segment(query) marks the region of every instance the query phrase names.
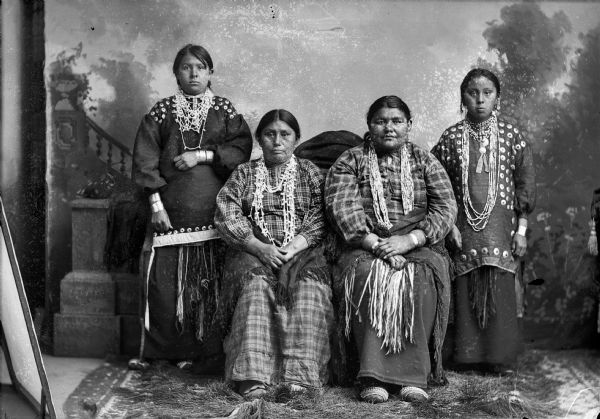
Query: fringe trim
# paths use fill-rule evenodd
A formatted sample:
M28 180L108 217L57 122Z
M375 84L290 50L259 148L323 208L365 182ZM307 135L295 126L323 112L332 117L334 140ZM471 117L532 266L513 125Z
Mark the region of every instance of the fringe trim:
M375 259L371 264L370 270L357 304L353 304L353 298L356 268L361 258L357 258L347 272L344 281L345 319L345 333L347 339L350 333L352 312L360 318L360 306L367 290L369 290L368 312L370 324L376 331L378 337L383 338L381 349L387 348L387 354L400 352L405 348L407 343L413 343L414 315L414 263L407 263L404 268L398 271L394 269L386 262L380 259Z
M176 305L177 329L181 332L191 325L194 327L196 339L201 342L216 320L220 304L220 277L215 256L215 242L211 241L199 246L179 246L177 305Z
M277 281L273 287L276 300L276 304L284 306L288 311L292 308L295 302L295 298L294 297L298 282L304 280L311 280L318 283L327 284L330 279L330 272L328 266L313 266L302 269L297 275L297 278L291 286L286 287L282 285L280 281Z
M478 269L471 271L468 278L468 285L469 299L471 303L471 307L477 320L480 329L486 329L489 319L495 315L496 311L496 305L495 296L497 291L496 286L497 277L495 267L483 266Z

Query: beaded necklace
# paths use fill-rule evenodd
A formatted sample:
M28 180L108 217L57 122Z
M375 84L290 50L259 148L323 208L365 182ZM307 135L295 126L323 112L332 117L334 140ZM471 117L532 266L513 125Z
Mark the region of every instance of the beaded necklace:
M272 186L270 182L268 170L262 157L258 162L256 170L255 190L251 210L251 215L253 220L260 229L263 234L274 244L274 240L266 224L264 217L263 199L265 191L272 194L282 191L282 197L284 224L284 238L282 244L284 246L290 242L295 237L295 202L294 198L296 171L297 171L297 161L296 157L292 155L286 166L284 171L276 185Z
M475 140L479 145L478 150L480 154L476 168L476 173L481 173L483 168L487 172L489 172L489 167L487 159L487 148L490 143L490 139L493 127L497 126L497 121L496 117L493 113L492 116L485 121L478 123L473 122L466 119L469 137Z
M202 95L194 96L186 96L180 88L174 99L176 114L176 122L178 123L184 148L184 151L201 149L203 134L205 130L205 125L209 109L211 108L214 96L211 90L207 88ZM184 134L187 131L193 131L200 134L200 139L196 147L190 147L186 144ZM189 97L191 100L191 105L188 99Z
M497 196L498 166L498 132L496 115L492 115L485 123L473 124L469 121L465 119L463 122L463 134L462 157L461 161L462 177L463 203L468 224L472 227L474 231L482 231L486 226L495 204ZM481 167L484 166L488 175L488 188L485 205L482 211L477 211L473 206L470 195L469 188L469 160L470 138L475 139L480 145L479 151L480 155L476 170L477 173L481 173ZM489 144L489 158L487 158L487 147Z
M373 203L373 208L378 225L390 230L393 226L389 219L387 207L383 190L383 186L376 153L372 145L370 145L368 151L368 160L370 175L370 184ZM403 144L400 151L401 157L401 191L404 214L408 214L413 209L414 193L414 183L412 177L409 157L408 144Z

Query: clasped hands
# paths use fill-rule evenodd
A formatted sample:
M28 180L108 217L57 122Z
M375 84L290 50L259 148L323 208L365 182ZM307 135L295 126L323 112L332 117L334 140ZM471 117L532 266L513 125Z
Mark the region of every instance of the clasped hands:
M403 268L406 262L406 260L403 255L415 248L415 244L412 238L408 235L397 235L386 238L382 238L372 233L363 240L363 247L370 251L379 258L388 262L394 269L399 270Z
M265 267L269 267L276 270L281 268L286 263L290 261L296 254L309 247L305 238L297 234L291 242L284 246L280 247L273 244L264 243L254 237L247 243L247 250L261 261Z

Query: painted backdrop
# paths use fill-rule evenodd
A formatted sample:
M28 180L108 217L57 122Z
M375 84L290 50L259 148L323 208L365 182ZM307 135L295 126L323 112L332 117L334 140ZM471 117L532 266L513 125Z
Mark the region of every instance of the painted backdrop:
M46 5L46 71L49 118L54 118L48 136L49 152L48 241L55 250L50 252L48 281L56 285L70 268L68 258L61 257L60 237L70 227L59 208L73 198L76 189L104 170L106 163L126 174L131 168L126 149L132 147L138 122L158 98L174 94L176 83L170 67L178 48L189 42L205 45L214 59L213 91L230 99L254 129L261 115L272 108L286 108L298 116L304 140L326 130L345 129L362 135L366 129L365 114L370 103L384 94L398 94L408 103L414 115L412 141L430 149L445 128L459 119L459 84L468 70L476 65L495 69L503 84L501 111L517 120L534 146L538 177L539 204L531 220L530 252L524 263L524 281L543 280L543 284L527 287L526 329L529 340L548 346L565 346L588 342L595 337L598 292L593 273L593 260L586 252L591 191L599 186L600 131L600 2L425 2L373 0L367 1L328 0L314 1L157 0L121 1L47 0ZM79 111L80 125L55 119ZM85 134L85 143L78 143L80 126L95 127ZM115 145L108 157L102 141Z

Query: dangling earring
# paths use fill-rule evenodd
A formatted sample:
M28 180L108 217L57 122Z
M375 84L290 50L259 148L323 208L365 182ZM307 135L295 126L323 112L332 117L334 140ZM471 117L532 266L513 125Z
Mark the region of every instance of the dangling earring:
M496 113L500 112L501 104L500 105L500 100L498 99L495 104L494 107L494 111L498 112Z

